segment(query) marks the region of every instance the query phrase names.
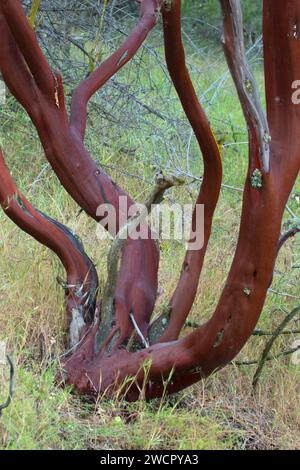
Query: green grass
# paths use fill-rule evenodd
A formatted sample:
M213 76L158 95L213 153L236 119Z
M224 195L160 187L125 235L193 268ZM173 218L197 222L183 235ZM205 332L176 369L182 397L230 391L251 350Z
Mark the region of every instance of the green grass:
M3 447L10 450L19 449L25 450L32 449L145 449L195 449L199 450L231 448L238 439L244 438L245 432L233 429L228 425L224 427L224 423L216 416L207 416L199 410L195 412L192 421L184 403L184 398L171 401L148 404L142 402L132 405L102 400L96 404L84 403L70 394L70 390L57 389L53 384L54 370L35 367L30 370L19 368L14 403L2 418L0 426L0 437Z
M63 293L55 280L57 275L64 276L63 269L54 255L22 232L0 213L0 319L1 325L0 340L6 340L16 366L15 396L13 402L0 419L0 448L7 449L190 449L299 448L300 437L299 386L299 366L292 365L289 357L269 362L264 369L256 398L250 393L254 367L240 368L230 366L207 380L170 399L130 405L102 399L96 405L82 401L68 389L63 390L54 386L55 366L50 361L51 356L60 354L64 346L64 312ZM91 113L87 143L94 157L103 164L117 169L106 168L113 178L141 203L151 189L156 169L161 168L187 170L187 139L189 129L174 91L170 89L163 68L156 68L150 57L138 75L142 85L135 96L152 108L175 118L176 125L152 115L143 115L154 127L149 129L139 113L130 117L135 126L120 129L112 124L108 127L104 119L95 112ZM9 99L1 119L0 143L5 152L7 162L18 185L36 207L66 224L80 235L89 254L95 263L103 283L106 275L106 258L109 242L96 240L96 225L83 214L78 216L78 208L66 193L48 167L38 179L45 161L35 130L21 110ZM190 320L201 322L212 314L225 282L237 241L241 201L241 193L223 188L217 212L204 270ZM272 288L295 297L269 295L259 323L260 328L273 330L283 316L281 308L292 309L299 301L299 270L292 267L300 264L299 238L288 242L278 260ZM215 88L207 96L211 102L203 100L216 135L225 137L225 145L247 141L244 121L231 80L227 78L220 92L214 98ZM161 248L159 283L163 288L159 302L165 303L175 287L184 253L184 245L175 241L163 241ZM243 187L247 165L247 144L225 146L223 151L224 183L239 188ZM199 77L196 68L192 68L192 75L199 95L224 74L226 67L220 55L212 51L204 63L190 50L188 59L202 71ZM265 343L265 338L252 338L239 355L239 359L258 358ZM194 202L198 191L198 183L193 182L188 188L171 190L170 196L181 202ZM203 169L196 142L192 137L190 145L189 172L200 177ZM135 82L136 64L130 64L117 78L122 82ZM297 338L283 336L276 342L273 353L288 349ZM4 401L7 391L7 371L0 365L0 398ZM290 209L299 216L300 208L295 195L300 194L299 179L289 202ZM255 70L260 89L264 89L261 69L257 66ZM167 148L161 139L160 135L166 136ZM159 96L169 96L163 104ZM285 221L291 217L286 212Z

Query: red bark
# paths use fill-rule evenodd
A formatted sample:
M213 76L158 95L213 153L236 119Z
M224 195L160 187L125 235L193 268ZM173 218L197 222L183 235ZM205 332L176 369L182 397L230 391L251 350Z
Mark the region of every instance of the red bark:
M115 53L113 61L108 59L109 67L100 65L99 69L75 91L73 109L79 106L82 113L78 122L69 123L65 106L61 75L52 72L39 46L34 32L29 24L19 1L6 0L1 2L1 28L0 65L3 76L10 90L26 109L36 127L47 158L63 186L85 212L96 220L101 222L101 218L97 214L98 205L109 203L119 212L119 197L126 196L128 209L135 202L98 167L84 147L82 140L85 125L87 101L94 91L105 83L126 61L119 62L120 51ZM132 310L140 328L145 335L156 298L159 253L155 242L150 237L146 240L128 240L124 248L115 301L117 327L121 330L121 339L127 337L132 330L128 315ZM157 3L153 0L143 0L142 5L143 17L125 46L132 57L154 23L156 17ZM117 233L119 229L119 218L117 218Z
M194 89L185 61L185 54L181 34L181 0L173 0L172 8L163 7L162 12L164 31L165 54L169 72L187 117L193 129L203 155L204 167L203 181L196 205L204 205L205 210L204 219L204 244L199 250L189 249L186 254L178 284L170 302L170 318L167 328L159 341L165 342L177 339L194 302L206 251L210 236L214 212L219 198L222 179L222 165L220 152L207 118L200 104ZM192 230L194 234L199 229L196 225L196 208L192 218Z
M158 0L141 1L141 19L121 47L107 59L85 80L77 87L72 96L71 111L71 125L83 140L86 128L87 106L88 102L92 95L97 91L120 69L128 62L130 61L147 37L149 32L155 25L157 20L158 6Z
M278 1L264 0L264 20L263 35L265 55L265 74L267 109L266 119L246 60L243 42L240 4L238 0L221 0L224 22L224 48L227 60L236 85L249 130L249 166L245 185L240 230L235 256L218 305L210 320L186 337L178 340L179 328L185 320L193 302L209 237L213 214L218 199L221 179L221 166L219 153L207 120L199 104L186 68L180 32L180 0L174 0L165 4L163 11L166 57L171 76L186 113L201 147L205 169L203 182L198 200L206 204L205 247L187 255L188 270L183 272L171 303L172 309L169 327L160 342L140 351L130 352L115 347L110 353L97 345L99 322L97 317L74 353L63 361L64 371L57 377L67 383L73 384L79 392L94 395L105 392L109 394L123 393L130 400L138 399L142 391L144 397L151 398L178 391L213 373L224 366L236 356L250 336L260 316L274 269L284 208L300 168L299 134L300 110L291 100L292 83L300 77L300 63L298 59L300 50L299 33L300 3L296 0ZM0 47L0 66L7 84L29 113L37 128L47 156L63 185L85 211L95 218L96 208L102 200L118 207L118 196L123 193L92 161L82 144L86 121L86 105L93 91L119 67L114 59L98 70L83 86L73 100L73 125L69 124L64 104L60 76L54 77L37 44L35 36L29 28L19 3L6 0L0 4L2 13L0 26L3 37ZM121 341L130 332L129 315L132 311L144 335L155 300L158 253L152 240L128 240L125 246L116 294L117 323L121 330ZM1 158L0 163L1 184L0 195L2 204L12 219L23 229L55 251L64 263L69 276L82 282L89 265L81 250L78 251L61 226L36 212L16 190ZM148 26L153 24L152 9L156 2L144 0L143 5L148 13L142 19ZM144 38L136 29L133 35L132 54ZM129 376L134 377L120 393L120 387ZM29 72L20 59L25 59Z
M65 227L34 208L30 204L20 192L14 183L5 164L2 152L0 151L0 172L1 176L0 195L0 203L6 215L24 231L28 233L41 243L49 248L57 254L65 268L67 274L66 293L67 319L69 328L72 321L72 311L75 309L79 311L83 321L87 326L92 323L96 306L96 299L98 287L98 275L92 262L85 253L82 245L72 232ZM81 333L85 333L82 329Z
M150 361L151 365L144 393L149 398L161 395L166 390L162 378L168 378L171 370L175 371L166 388L169 393L177 391L220 369L233 359L241 349L253 331L262 310L272 275L276 258L282 217L286 202L299 171L300 162L298 125L300 121L299 108L291 102L291 85L300 73L300 64L297 58L300 46L293 34L295 19L300 17L300 4L294 0L289 1L287 7L280 2L276 3L264 0L264 36L266 91L268 106L268 119L272 141L270 145L270 170L263 173L263 184L261 188L253 187L252 173L253 167L261 158L257 134L253 134L253 129L249 127L249 169L245 186L242 217L238 243L232 266L217 308L211 319L187 337L174 342L155 345L140 352L132 353L121 351L115 355L105 358L90 357L89 361L84 362L80 349L65 365L70 383L76 383L79 391L93 393L106 390L114 385L119 386L128 375L135 377L141 387L144 377L143 362ZM126 396L130 399L136 399L140 392L134 383ZM230 15L225 15L225 29L229 27ZM84 364L85 375L79 372L79 364ZM89 342L85 346L85 351L89 353ZM276 24L276 34L273 33Z

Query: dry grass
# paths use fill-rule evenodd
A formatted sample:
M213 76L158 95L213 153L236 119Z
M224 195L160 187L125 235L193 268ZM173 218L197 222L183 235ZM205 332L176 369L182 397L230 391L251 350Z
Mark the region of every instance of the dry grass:
M101 449L142 449L300 449L299 365L292 365L290 356L269 362L264 369L256 396L253 397L251 384L254 368L229 366L205 382L163 402L141 403L130 405L102 400L96 405L82 402L72 395L70 390L61 390L52 385L56 367L49 365L49 358L60 353L64 346L64 316L63 293L55 280L57 275L63 276L63 269L55 256L18 229L0 212L0 341L6 340L17 369L15 399L0 421L0 447L7 449L73 449L78 448ZM87 251L96 264L102 283L106 273L106 254L110 243L96 241L96 225L83 214L78 217L78 209L48 169L32 188L43 164L43 156L34 133L23 114L9 110L13 114L9 123L2 127L1 145L5 150L14 177L28 198L40 209L69 226L81 236ZM241 201L240 193L224 189L215 219L215 224L197 297L190 320L202 322L212 314L224 284L237 239ZM276 267L273 288L296 298L269 294L259 326L272 331L283 317L282 307L291 310L299 301L299 268L292 268L300 263L299 238L288 242L281 254ZM122 172L111 171L112 177L142 202L151 185L121 175L123 170L146 179L153 179L153 173L148 164L111 150L99 149L96 143L92 149L101 161L120 165ZM166 302L175 287L185 249L179 242L169 241L161 245L160 285L164 287L159 302ZM247 164L247 155L226 150L224 155L225 182L240 186ZM251 338L241 353L239 359L259 358L266 340L263 338ZM212 112L226 116L231 112L232 119L241 122L240 109L235 116L232 109L232 96L228 95ZM288 349L298 337L283 336L276 342L273 353ZM191 200L188 191L173 189L171 196L187 203ZM0 397L4 398L7 392L6 372L1 368ZM151 157L152 149L144 145L145 162ZM294 197L290 202L293 211L299 211L299 205ZM198 185L193 185L190 189L194 200ZM300 194L299 181L294 191ZM201 163L196 170L201 175ZM293 325L299 325L299 317ZM128 146L131 137L128 132Z
M57 390L53 385L54 368L47 369L47 358L58 353L63 347L64 308L62 292L55 280L57 274L63 275L62 268L54 255L21 232L1 213L0 302L1 340L7 340L17 367L16 396L13 405L5 414L1 426L3 448L125 448L169 449L235 448L250 449L300 448L299 367L291 365L289 357L273 361L265 367L257 395L252 395L251 380L254 367L239 368L231 366L202 383L169 400L161 406L157 404L138 404L130 409L123 404L104 401L96 407L81 403L67 391ZM226 200L219 207L216 222L222 225L222 230L215 229L191 319L199 322L211 314L219 296L233 252L240 206L232 209ZM99 270L101 277L105 278L105 257L109 243L96 241L94 224L83 215L77 218L75 206L64 196L59 203L53 203L48 212L63 213L65 222L81 235ZM168 298L174 288L179 271L178 258L183 256L184 249L176 242L163 242L160 284L165 287L160 302ZM287 245L278 263L280 273L278 285L293 294L297 295L297 277L290 268L294 261L297 244L296 240ZM261 322L264 328L273 329L281 316L280 312L271 314L272 310L282 305L288 308L292 307L293 301L270 295ZM240 355L244 358L258 358L265 339L252 338ZM288 348L293 340L285 337L277 341L276 350ZM52 195L56 192L57 183L53 179ZM0 395L4 397L4 381L2 381ZM74 434L79 437L75 443ZM52 425L52 433L47 429ZM21 420L21 432L18 424Z

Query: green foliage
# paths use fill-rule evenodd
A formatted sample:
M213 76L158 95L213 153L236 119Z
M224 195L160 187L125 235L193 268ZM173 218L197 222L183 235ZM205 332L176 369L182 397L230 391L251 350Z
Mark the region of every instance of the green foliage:
M224 426L221 419L217 419L213 416L202 416L200 412L194 412L192 416L190 410L179 397L166 400L158 400L149 404L142 402L131 405L103 399L98 404L86 403L71 395L71 389L58 389L54 384L54 369L43 370L33 365L30 370L19 367L14 399L9 409L3 414L0 424L0 450L43 450L114 449L143 449L156 450L160 449L197 450L204 450L232 448L234 444L244 433L231 429L230 425Z
M55 283L57 275L64 277L63 269L55 256L18 229L1 212L0 217L1 278L0 341L7 341L16 367L15 395L12 405L4 412L0 422L0 449L194 449L299 448L299 366L292 366L288 358L270 362L263 372L259 401L251 397L251 381L253 369L229 367L184 393L160 402L127 404L101 400L97 405L83 402L71 394L69 389L61 390L54 385L55 368L49 366L49 357L60 355L64 349L63 336L65 307L62 288ZM118 95L114 95L110 84L106 85L89 108L89 127L86 141L92 154L116 181L138 201L144 201L152 187L155 173L161 169L185 169L187 153L191 185L182 189L173 189L169 197L181 203L194 203L199 190L199 179L204 171L197 143L192 135L188 152L190 130L175 92L166 78L165 69L158 66L155 55L162 58L161 40L154 32L146 45L151 48L151 38L155 40L155 54L142 54L143 61L134 61L119 73L114 84L119 86ZM207 54L198 55L186 40L188 61L195 86L205 108L219 144L223 146L224 184L238 189L223 187L197 298L189 319L197 324L211 317L223 287L237 241L242 197L241 191L247 174L247 132L242 112L231 80L219 81L228 70L220 48L208 42L198 32L200 27L204 33L213 30L198 19L220 27L219 1L182 0L187 19L191 13L196 22L189 21L193 42ZM105 278L108 241L96 242L94 223L84 214L78 215L78 208L68 196L47 165L34 128L21 108L9 96L1 111L0 141L5 153L7 162L19 187L36 206L79 233L101 276L101 283ZM288 292L290 297L270 293L259 325L261 329L272 330L278 322L282 309L291 309L299 295L299 240L295 237L282 250L274 276L273 287L275 291ZM161 245L160 286L164 287L158 302L162 309L167 305L178 278L185 251L184 244L176 240L166 240ZM241 361L258 357L265 341L256 338L248 342L241 354ZM247 24L261 20L257 12L261 1L243 0ZM70 94L73 84L69 77L78 70L67 61L56 67L63 72L66 92ZM299 179L289 202L290 209L299 218ZM298 337L283 336L277 341L275 353L289 348ZM84 59L73 45L70 49L72 63L80 64ZM116 44L103 40L104 53L108 55L123 38L116 37ZM258 66L254 70L260 91L264 88L262 68ZM0 376L0 398L7 398L7 381ZM98 17L88 42L92 46L99 23ZM49 44L57 57L62 49ZM127 91L124 108L120 104L121 97ZM245 285L245 296L252 293ZM106 106L106 114L99 112ZM76 38L82 38L76 30ZM84 66L79 72L86 73Z
M183 13L186 15L190 15L194 21L201 20L201 29L206 33L213 33L211 26L217 27L221 27L221 17L219 1L215 0L203 0L199 2L198 0L182 0ZM262 17L262 0L243 0L242 4L244 19L244 27L246 40L254 41L261 31Z

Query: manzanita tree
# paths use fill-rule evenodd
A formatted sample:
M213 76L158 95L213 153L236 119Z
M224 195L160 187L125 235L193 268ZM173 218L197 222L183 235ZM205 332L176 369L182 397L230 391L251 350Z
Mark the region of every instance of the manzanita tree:
M0 167L0 200L4 211L19 227L56 253L65 267L67 279L64 285L70 347L64 356L57 380L74 386L80 393L94 395L105 392L111 395L119 393L123 383L122 393L130 400L138 399L142 390L146 399L178 391L204 378L228 364L239 352L250 336L260 316L271 281L278 248L283 211L300 168L300 108L292 102L292 84L300 78L300 39L299 35L300 5L299 0L263 0L263 31L267 116L261 104L255 81L248 65L244 48L242 14L239 0L220 0L224 23L223 45L227 61L234 80L249 132L249 167L245 183L240 230L235 256L222 294L216 309L209 321L187 336L179 339L179 335L194 302L222 181L222 166L220 153L208 120L197 98L186 64L181 32L181 0L140 0L140 19L122 46L89 75L74 91L69 112L65 103L62 76L50 67L39 45L34 31L27 19L19 0L0 0L0 70L9 90L27 111L36 128L47 158L64 188L87 214L108 228L107 219L96 214L99 204L111 204L118 212L121 196L125 197L129 208L135 203L93 160L84 145L89 100L110 78L134 56L162 14L164 43L167 66L183 108L199 143L204 163L204 174L197 203L205 206L203 246L197 250L187 249L180 278L168 306L157 319L150 321L156 303L159 248L149 229L149 237L125 240L119 235L129 230L132 223L141 223L143 215L138 213L121 224L119 218L108 260L108 279L101 300L98 294L98 276L95 268L78 239L70 230L32 206L20 192L11 177L1 152ZM152 205L160 202L166 189L176 183L176 179L161 175L146 205L149 212ZM191 228L197 230L195 213Z

